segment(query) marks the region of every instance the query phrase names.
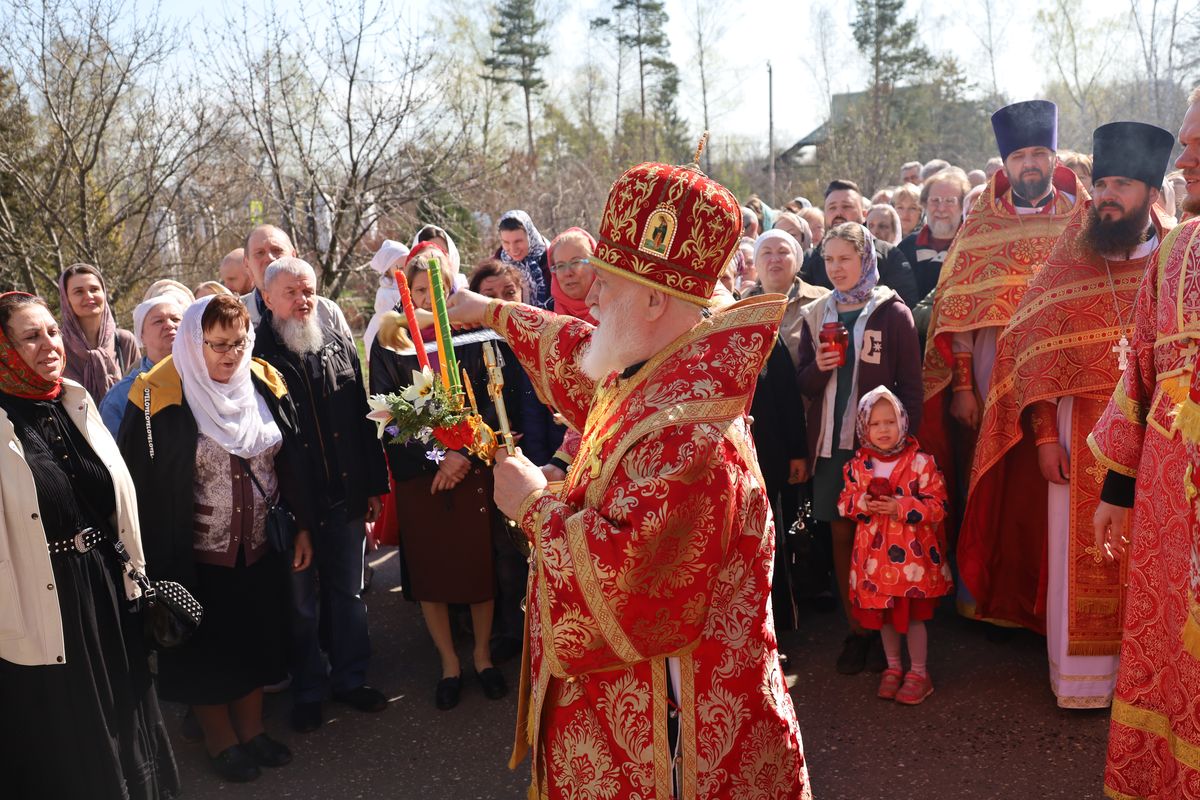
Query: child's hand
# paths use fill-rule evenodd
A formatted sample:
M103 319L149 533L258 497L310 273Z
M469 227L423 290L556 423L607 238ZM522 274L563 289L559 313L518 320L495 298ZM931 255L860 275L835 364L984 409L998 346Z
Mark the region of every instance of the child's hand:
M894 497L884 497L867 501L867 509L870 513L888 516L898 520L900 513L900 505Z

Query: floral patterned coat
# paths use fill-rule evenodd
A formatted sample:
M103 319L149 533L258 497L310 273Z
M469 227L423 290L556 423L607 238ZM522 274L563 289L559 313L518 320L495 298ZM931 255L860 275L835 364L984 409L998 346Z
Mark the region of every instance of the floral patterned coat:
M522 305L493 300L485 321L507 339L543 399L584 435L562 490L532 494L517 516L532 546L525 648L513 768L533 746L531 798L739 800L811 798L799 729L779 664L770 606L774 528L746 417L758 373L772 346L784 305L778 299L754 298L716 313L628 376L612 376L597 387L578 367L593 328L585 322ZM679 750L674 759L668 744L668 686L672 681L668 658L678 662Z
M868 498L867 488L873 478L874 458L861 448L845 467L845 486L839 500L839 513L858 522L851 558L850 577L851 595L861 609L884 609L894 607L896 597L927 598L949 594L953 585L951 572L945 557L939 529L946 512L947 494L943 477L932 457L920 451L914 439L901 454L889 479L901 510L900 520L866 511Z

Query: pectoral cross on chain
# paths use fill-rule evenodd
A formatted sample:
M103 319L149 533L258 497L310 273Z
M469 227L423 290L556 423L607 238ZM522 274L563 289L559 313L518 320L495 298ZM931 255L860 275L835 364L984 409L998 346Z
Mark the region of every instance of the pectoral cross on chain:
M1133 349L1127 336L1123 334L1117 345L1111 348L1112 352L1118 354L1118 366L1121 371L1125 371L1129 363L1129 355Z

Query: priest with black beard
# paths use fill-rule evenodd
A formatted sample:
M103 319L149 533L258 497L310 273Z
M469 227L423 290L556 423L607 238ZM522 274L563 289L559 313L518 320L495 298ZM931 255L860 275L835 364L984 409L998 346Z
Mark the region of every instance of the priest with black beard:
M1093 135L1094 197L1075 212L999 338L995 364L972 469L969 495L958 546L959 570L982 615L1022 625L1046 635L1051 686L1062 708L1098 708L1111 703L1121 637L1123 600L1121 563L1097 557L1092 520L1108 466L1089 449L1087 439L1130 360L1135 297L1165 229L1165 219L1155 206L1174 142L1173 134L1155 126L1136 122L1116 122L1097 128Z

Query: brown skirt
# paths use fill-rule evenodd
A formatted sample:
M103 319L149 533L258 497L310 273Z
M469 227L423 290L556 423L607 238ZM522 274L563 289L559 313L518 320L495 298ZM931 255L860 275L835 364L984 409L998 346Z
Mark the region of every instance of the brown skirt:
M469 473L453 490L430 494L433 473L397 482L395 491L402 563L402 580L404 596L409 600L468 604L489 601L495 596L491 527L497 515L494 507L492 474L484 467L473 464Z

